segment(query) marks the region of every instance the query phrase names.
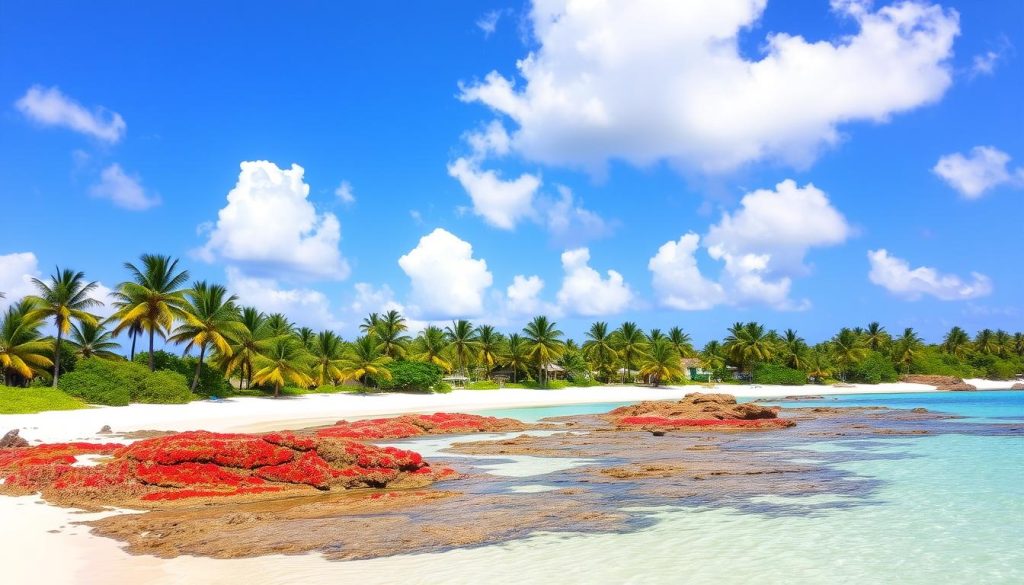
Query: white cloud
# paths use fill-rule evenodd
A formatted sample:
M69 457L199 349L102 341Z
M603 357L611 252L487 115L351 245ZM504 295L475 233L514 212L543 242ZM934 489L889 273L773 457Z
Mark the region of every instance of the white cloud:
M343 180L335 190L334 193L341 201L347 205L354 204L356 200L352 186L349 181Z
M561 288L556 296L561 309L569 313L588 316L605 315L618 313L629 307L633 300L633 292L625 282L621 274L613 270L607 270L607 277L603 278L599 272L589 266L590 254L587 247L564 251L561 257L562 265L565 273Z
M23 252L0 255L0 292L4 292L5 298L0 299L0 309L5 309L13 302L29 294L35 294L36 290L31 279L40 277L37 258L33 252Z
M801 187L791 180L784 180L774 190L762 189L744 195L736 212L724 212L718 223L710 226L703 245L711 259L723 262L718 281L706 278L700 273L695 254L702 241L696 234L685 234L678 242L667 242L647 264L652 276L652 285L662 305L685 310L707 309L718 304L744 305L762 304L781 310L801 310L810 306L807 300L794 301L789 297L794 277L806 274L810 269L803 263L809 249L840 244L849 238L853 231L842 214L833 206L825 193L811 184Z
M472 245L440 227L421 238L417 246L398 260L399 266L411 280L410 311L414 316L427 319L480 316L483 312L483 302L484 294L494 281L485 260L473 258Z
M533 206L534 197L541 184L539 177L526 173L513 180L503 180L495 170L481 170L471 158L461 157L448 165L448 174L458 180L469 195L473 203L473 212L489 224L500 229L513 230L521 219L532 217L534 213Z
M230 267L226 270L229 290L238 296L241 304L253 306L266 313L282 313L298 325L312 327L318 329L341 329L344 325L332 312L327 296L320 291L308 288L283 288L276 279L251 277L236 268Z
M661 304L671 308L683 310L702 310L711 308L725 301L723 288L719 283L706 279L700 272L695 255L700 243L700 237L692 232L680 237L678 242L670 241L661 246L655 256L650 259L647 267L652 273L652 286Z
M496 31L498 23L502 16L504 11L500 10L491 10L483 15L476 21L476 25L484 34L485 38L489 38Z
M141 183L141 179L137 176L127 175L119 164L114 163L104 169L101 173L100 182L90 187L90 194L94 197L108 199L117 206L125 209L138 211L145 210L160 204L160 196L147 194Z
M644 166L661 160L714 172L765 159L803 165L813 161L821 147L839 142L841 124L858 120L885 122L892 115L938 101L951 83L950 60L954 39L959 33L959 15L953 10L918 2L902 2L871 11L866 2L834 2L832 9L858 26L857 32L834 41L813 42L783 32L768 35L759 60L749 60L740 53L738 35L752 28L764 12L766 0L724 0L717 2L665 2L657 0L574 2L567 0L535 0L529 17L538 48L516 63L524 84L492 72L482 81L462 85L461 100L481 103L511 118L518 126L513 135L512 148L535 162L599 168L612 158Z
M540 295L545 285L544 281L537 275L526 276L522 275L515 275L511 284L507 287L505 293L505 311L509 314L515 316L545 314L556 316L562 314L561 308L551 303L542 300Z
M1024 166L1010 171L1008 164L1011 158L1008 154L992 146L977 146L972 148L968 156L958 153L943 155L931 170L953 188L969 199L977 199L990 189L1007 184L1019 187L1024 184Z
M90 111L71 98L65 95L56 87L47 88L34 84L25 95L15 102L15 107L28 118L43 125L64 127L114 144L122 138L126 130L126 125L120 114L98 107Z
M924 294L943 300L969 300L989 295L993 289L990 277L972 271L970 281L966 281L958 276L940 273L937 269L923 266L911 269L906 260L891 255L884 249L868 251L870 266L869 278L871 282L884 288L895 295L910 300L919 300Z
M568 245L578 245L586 241L600 238L609 235L613 228L601 217L593 211L584 208L581 201L577 202L571 190L567 187L560 185L556 188L559 193L559 199L545 203L547 207L545 213L546 227L556 241Z
M340 224L336 216L330 213L319 213L308 199L309 187L303 180L304 168L294 164L287 171L268 161L241 162L241 171L236 185L227 195L227 205L219 211L216 224L210 229L208 242L196 252L204 260L222 259L243 269L251 275L272 277L295 276L317 279L343 280L350 274L349 265L339 250Z
M411 318L405 306L395 300L395 295L392 289L386 284L376 287L369 283L361 282L354 285L355 296L349 307L350 313L353 317L353 321L359 322L370 313L385 313L392 310L397 311L405 317L409 333L415 334L425 329L429 322Z

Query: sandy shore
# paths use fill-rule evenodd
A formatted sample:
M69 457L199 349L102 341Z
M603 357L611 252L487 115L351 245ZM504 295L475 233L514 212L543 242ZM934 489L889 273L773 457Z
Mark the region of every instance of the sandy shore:
M209 401L198 401L183 405L156 405L138 404L122 407L100 407L82 410L45 412L25 415L0 415L0 433L17 427L26 439L45 442L80 440L111 439L97 433L103 426L109 425L115 433L150 429L178 431L201 429L219 432L254 432L329 424L338 420L415 412L459 412L506 408L667 399L677 399L690 392L726 392L741 398L759 398L798 395L832 395L836 394L926 392L935 391L934 387L920 384L893 383L874 385L817 386L722 385L712 389L696 386L654 388L631 386L612 386L550 390L509 389L489 391L456 390L448 394L374 394L370 395L338 394L309 395L276 399L248 397Z

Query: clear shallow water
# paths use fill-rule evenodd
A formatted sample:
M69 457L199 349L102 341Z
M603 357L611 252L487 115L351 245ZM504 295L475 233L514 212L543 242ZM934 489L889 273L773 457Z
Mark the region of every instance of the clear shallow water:
M666 508L649 512L658 521L646 529L620 534L541 534L500 545L341 564L335 576L359 578L362 583L378 582L373 575L400 575L409 583L791 583L1024 584L1024 440L1020 437L941 435L856 442L823 442L813 446L822 453L849 450L880 456L836 465L857 475L850 480L881 480L881 486L866 499L824 495L796 498L761 497L768 510L787 506L791 513L759 513L728 508ZM836 406L922 407L997 422L1024 418L1024 392L981 392L971 393L844 396L826 398L821 404ZM529 420L585 412L602 412L615 405L602 404L539 409L509 409L487 413Z

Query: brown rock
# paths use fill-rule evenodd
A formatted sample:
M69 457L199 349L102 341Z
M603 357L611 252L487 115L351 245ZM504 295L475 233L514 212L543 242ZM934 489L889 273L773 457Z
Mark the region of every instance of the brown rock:
M629 417L660 417L664 418L706 420L714 419L725 420L752 420L777 418L778 408L761 406L753 403L738 404L734 396L729 394L712 394L690 393L678 402L662 401L646 401L612 410L605 416L613 420Z
M21 448L28 447L29 443L24 438L20 437L18 429L12 429L5 434L0 440L0 448Z
M1012 385L1010 389L1013 390L1024 390L1024 383L1016 383Z
M98 432L98 434L108 434L112 433L112 428L108 425L104 425Z
M912 374L902 376L900 381L911 383L915 383L935 386L937 390L944 391L974 391L978 389L975 386L965 383L960 377L935 375Z

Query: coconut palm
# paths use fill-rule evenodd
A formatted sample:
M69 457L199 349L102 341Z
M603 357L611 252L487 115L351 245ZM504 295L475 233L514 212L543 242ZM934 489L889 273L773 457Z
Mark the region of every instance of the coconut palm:
M331 331L320 331L307 347L311 356L312 372L313 379L318 386L323 386L329 383L336 386L338 381L345 378L342 369L345 365L344 356L346 348L344 343L338 335Z
M666 339L656 339L650 345L649 351L642 358L640 370L640 375L645 378L650 379L654 386L659 386L662 380L682 377L681 357L670 342Z
M843 328L833 339L830 343L830 347L834 361L843 377L844 381L847 372L854 366L865 358L869 351L865 343L863 336L848 328Z
M909 372L911 364L914 358L920 354L924 347L923 341L913 328L908 327L904 330L903 334L894 341L894 360L897 365L902 367L905 373Z
M378 342L370 336L362 336L350 345L342 361L344 376L361 382L365 384L369 381L368 377L390 380L393 376L386 366L394 360L381 352Z
M476 335L476 331L472 323L466 320L457 320L445 328L445 334L447 338L450 350L456 361L459 373L465 376L466 372L466 365L479 350L479 344Z
M788 367L801 370L805 368L807 355L809 351L809 347L805 341L792 329L787 329L784 334L781 343L782 355L784 363Z
M359 327L360 331L365 335L375 335L381 320L380 313L374 312L369 314L366 318L364 318Z
M307 350L310 348L316 337L317 333L310 327L301 327L295 330L294 334Z
M371 332L378 340L382 353L393 359L399 359L406 356L409 339L404 333L408 329L405 318L396 310L390 310L382 316L371 315L376 319Z
M832 365L826 352L816 350L812 350L808 355L806 362L806 370L808 375L814 378L817 383L820 383L829 377L832 373Z
M979 353L989 355L993 355L998 354L999 348L995 338L995 332L990 329L983 329L977 333L974 342L974 349Z
M309 356L307 351L295 337L287 336L277 336L272 340L265 353L255 357L253 379L257 384L272 384L274 388L274 398L279 397L281 388L289 382L302 386L308 386L312 383L312 379L307 370Z
M888 343L890 338L884 327L877 322L870 322L863 334L865 342L868 348L873 351L878 351Z
M48 355L53 350L52 342L40 339L41 318L31 316L37 307L31 299L23 299L9 306L0 318L0 371L5 385L12 384L12 375L18 376L27 382L45 369L53 367L53 362Z
M140 257L141 268L127 261L124 265L133 278L121 283L111 295L117 308L113 318L117 323L113 330L114 335L134 327L139 327L149 335L149 369L155 371L154 352L154 335L165 337L172 328L175 320L183 317L186 303L184 286L189 276L186 270L177 271L178 260L167 256L145 254Z
M527 370L529 362L529 356L526 338L517 333L513 333L508 336L502 356L502 363L512 370L513 383L517 382L518 372Z
M539 374L538 381L543 387L547 385L547 368L560 356L564 349L564 343L561 339L563 333L557 329L557 324L551 321L545 316L537 316L522 330L526 341L526 349L528 358L537 365Z
M426 327L413 344L413 360L435 364L446 372L452 372L452 365L448 357L448 340L443 330L433 325Z
M95 357L103 359L123 359L123 357L113 351L121 346L114 339L113 333L105 328L103 323L91 324L84 321L72 325L69 341L76 355L83 358Z
M961 359L965 358L970 352L972 348L968 333L958 326L954 326L945 336L941 345L941 350L946 353Z
M583 354L597 372L601 375L604 380L608 381L619 354L615 347L615 340L608 330L608 324L604 322L595 322L585 334L586 340L582 345Z
M97 318L86 310L91 308L102 306L103 302L93 299L90 295L97 287L96 282L86 282L84 273L66 269L62 270L58 267L47 283L34 277L32 281L39 294L28 297L33 304L33 308L29 318L42 320L51 319L56 329L56 339L53 352L53 386L56 387L60 376L61 354L61 347L64 336L69 333L73 321L88 323L93 325L97 324Z
M725 362L724 351L719 341L715 340L710 340L702 349L700 356L702 368L706 370L719 370L725 366Z
M480 364L486 370L487 376L501 362L501 358L504 342L504 336L491 325L480 325L476 331L476 338L478 350L476 358Z
M777 335L772 335L766 332L764 326L755 322L737 323L730 327L729 334L724 341L723 348L732 361L744 371L749 372L759 363L771 360L775 353L776 345L774 340Z
M625 382L627 376L632 375L632 366L646 354L648 339L641 329L633 322L626 322L621 324L619 328L613 333L614 346L618 354L623 361L625 366L622 381Z
M1013 352L1013 337L1007 332L1000 329L995 332L993 336L993 342L996 347L996 355L1003 358L1009 357Z
M1024 357L1024 333L1018 332L1013 335L1013 351L1017 356Z
M274 313L266 317L266 326L268 330L268 334L272 337L278 337L292 335L295 333L295 325L282 313Z
M185 343L185 354L195 347L200 349L190 390L195 393L208 347L213 347L219 356L230 357L232 350L230 340L244 334L244 325L240 322L236 295L230 295L223 285L197 281L186 293L187 300L182 312L181 322L168 339L174 343Z
M659 328L654 328L649 332L648 337L648 341L651 343L664 339L666 337L663 331Z
M136 350L136 344L138 337L143 334L143 327L141 321L137 321L128 325L127 332L131 340L129 361L134 361Z
M237 371L239 375L239 387L251 387L254 370L253 366L258 356L266 354L275 338L267 324L267 316L253 307L243 307L240 314L240 328L229 336L230 354L216 356L217 363L229 377Z
M680 356L684 358L691 357L695 357L696 353L694 349L690 335L684 332L680 327L674 326L668 331L668 339Z

